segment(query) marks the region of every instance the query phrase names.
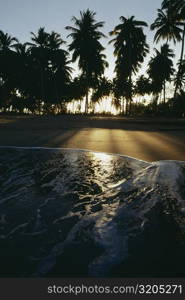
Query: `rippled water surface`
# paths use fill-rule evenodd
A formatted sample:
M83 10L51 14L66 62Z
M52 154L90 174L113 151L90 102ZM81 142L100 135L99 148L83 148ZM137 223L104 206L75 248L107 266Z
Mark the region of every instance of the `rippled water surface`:
M185 276L185 258L184 254L185 246L185 204L184 200L185 182L185 163L174 161L164 161L153 163L149 163L122 156L84 151L57 149L46 149L0 148L0 277L43 277L47 276L58 277L65 277L134 276Z

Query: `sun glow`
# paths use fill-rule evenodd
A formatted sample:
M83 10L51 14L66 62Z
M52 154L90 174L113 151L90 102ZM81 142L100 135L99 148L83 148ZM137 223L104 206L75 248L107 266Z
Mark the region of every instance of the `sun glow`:
M104 98L98 102L94 103L92 101L89 105L89 113L106 114L118 115L120 112L120 110L116 108L111 98ZM67 104L67 112L76 114L77 113L84 113L85 111L85 99L81 100L75 100Z

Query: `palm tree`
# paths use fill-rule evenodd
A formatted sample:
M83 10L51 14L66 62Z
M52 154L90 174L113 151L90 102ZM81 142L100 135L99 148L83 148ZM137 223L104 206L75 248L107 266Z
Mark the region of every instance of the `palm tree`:
M152 91L151 86L151 82L149 78L147 78L143 75L142 75L137 79L135 87L135 93L138 95L145 96L143 95L150 94Z
M183 0L163 0L162 5L162 9L158 9L158 16L154 23L150 26L152 30L158 29L155 35L154 39L157 43L160 39L166 39L167 43L172 40L176 45L176 42L182 41L181 55L180 60L179 68L177 74L177 78L175 87L174 96L175 97L177 92L179 79L178 80L179 74L180 66L183 59L184 52L185 30L185 1ZM182 31L182 27L183 25L183 29Z
M103 28L104 22L96 22L95 17L96 13L88 9L85 11L80 11L80 18L73 17L72 20L74 23L75 27L67 26L66 29L72 32L67 36L72 38L72 42L69 46L69 50L73 52L72 59L72 63L78 60L78 64L80 71L81 69L82 75L86 81L86 103L85 112L88 113L89 89L94 86L94 81L98 80L98 78L102 76L104 72L104 70L108 65L105 60L106 56L101 52L105 49L100 42L101 37L102 38L106 36L103 33L99 31L99 28Z
M148 73L151 79L152 79L153 93L157 94L163 90L164 92L164 104L166 101L166 82L170 82L172 76L174 72L173 66L173 62L172 58L174 57L174 52L170 49L168 44L164 44L159 51L155 48L155 56L150 60L149 65Z
M30 97L35 100L31 103L38 107L39 112L41 112L41 108L45 107L45 111L50 109L55 106L58 107L60 106L60 101L68 97L67 93L68 93L71 76L72 68L68 67L70 62L68 58L69 55L67 51L64 50L60 47L65 43L59 34L53 31L50 33L46 32L44 28L40 28L37 34L32 33L32 42L34 43L18 44L15 48L17 53L21 59L19 71L23 70L24 76L24 85L20 82L20 86L28 98ZM31 46L28 49L27 46Z
M106 77L102 77L100 81L98 83L93 93L92 97L92 101L94 102L98 102L104 98L105 97L106 97L110 95L112 91L112 82L107 78Z
M183 27L182 42L181 53L179 67L179 72L180 72L182 61L183 63L184 52L185 36L185 1L181 0L178 1L178 6L180 11L179 12L179 18L181 22L182 20L183 24L184 22ZM174 93L175 97L176 96L177 88L178 90L178 85L176 85L175 95Z
M69 83L70 85L71 79L71 74L73 69L69 66L70 61L68 59L68 53L66 53L66 51L62 49L59 49L52 52L50 57L51 59L51 74L54 82L54 86L56 94L56 98L57 102L62 99L67 97L68 91L67 93L68 87Z
M0 59L1 69L0 71L4 73L4 75L7 74L11 75L12 71L14 68L14 66L16 54L11 48L13 48L17 45L18 41L17 38L11 36L7 33L5 33L2 31L0 31Z
M46 32L44 27L40 27L37 34L36 34L32 32L31 33L32 36L31 39L34 43L30 45L37 47L44 48L46 48L48 44L48 38L49 36L47 32Z
M178 65L178 76L176 76L175 81L175 87L176 85L181 92L182 88L185 84L185 62L184 58L181 62L181 60L179 60ZM177 97L177 94L176 95Z
M114 94L113 100L116 108L119 109L121 114L128 114L128 101L130 100L129 96L130 98L131 91L133 91L133 84L131 87L129 82L127 79L116 76L113 80L113 88L112 86L113 92L113 96Z
M62 45L66 44L66 42L61 38L60 34L57 33L53 31L49 34L48 34L47 38L47 42L46 45L52 50L58 50L61 46Z
M176 97L177 91L180 86L181 85L180 80L181 65L183 61L184 53L185 34L185 1L183 0L163 0L162 5L163 8L167 10L172 9L176 12L176 18L180 23L183 27L182 40L182 44L180 57L179 66L177 74L175 88L174 97Z
M17 58L19 66L17 72L19 80L19 88L18 86L19 92L23 89L29 85L27 78L28 71L27 70L29 66L30 62L30 48L28 43L23 43L25 44L19 43L17 43L17 44L13 46L17 54Z
M0 71L1 91L1 98L3 101L5 105L7 101L10 101L11 95L12 93L15 89L17 85L17 75L18 67L19 67L17 63L17 55L12 49L18 42L17 38L13 37L7 33L4 33L4 32L0 30L0 64L1 66Z
M33 43L30 43L30 46L32 46L32 51L31 49L32 55L33 57L40 68L40 80L41 94L41 98L43 102L45 99L45 94L44 73L46 72L44 72L47 67L48 61L48 50L47 48L48 44L48 40L49 34L46 32L44 27L40 27L42 28L39 28L38 33L36 34L32 32L31 33L32 36L31 39Z
M180 28L181 24L177 18L177 16L176 11L171 8L171 9L166 10L158 9L158 15L156 19L152 25L151 26L151 30L157 30L154 37L154 41L155 41L158 43L161 39L166 40L167 44L169 41L173 41L175 45L177 41L181 41L181 37L182 29Z
M16 53L10 48L14 48L17 45L18 41L15 37L10 36L9 34L5 33L2 31L0 31L0 62L1 68L0 73L1 71L1 76L3 75L4 79L6 76L8 80L8 77L12 77L11 74L14 69L14 72L12 73L16 73L15 72L14 64L16 60Z
M22 45L22 43L18 43L12 46L16 51L19 55L24 56L24 57L28 55L30 49L29 46L31 44L27 43L23 43Z
M18 39L9 35L8 33L4 33L4 32L0 30L0 50L2 51L6 51L13 47L18 43Z
M146 42L146 37L143 31L143 27L147 26L146 22L135 20L134 16L127 18L120 16L121 24L117 25L111 33L110 31L110 35L116 37L109 42L114 44L114 54L116 57L116 65L115 69L117 81L119 86L121 87L121 83L125 85L125 91L127 91L126 97L130 103L130 108L131 110L132 96L132 73L136 74L141 66L149 50L148 44Z
M49 67L54 83L54 87L57 101L55 102L58 102L60 96L64 96L64 90L66 89L66 85L70 82L72 69L69 65L70 61L68 59L69 53L60 47L67 43L61 38L60 34L57 33L53 31L48 35L48 42L47 47L49 51L48 54L49 63Z

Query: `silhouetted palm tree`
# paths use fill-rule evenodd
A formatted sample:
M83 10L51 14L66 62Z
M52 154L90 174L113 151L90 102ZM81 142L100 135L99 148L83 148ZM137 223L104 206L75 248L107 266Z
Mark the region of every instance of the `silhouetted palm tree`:
M12 49L18 42L17 38L13 37L7 33L5 33L2 31L0 31L0 65L1 91L1 100L5 105L5 107L8 102L10 103L11 95L15 89L17 85L17 72L19 65L18 67L17 60L17 55Z
M150 79L145 77L146 76L142 75L137 79L135 86L135 93L138 95L145 96L143 95L150 94L152 92L152 88Z
M42 28L39 28L38 33L36 34L32 32L31 33L32 36L31 39L33 43L29 45L33 46L32 47L32 55L38 65L39 65L40 69L40 79L41 93L41 97L42 101L45 101L45 93L44 74L45 68L47 68L48 56L48 48L47 50L49 34L46 32L44 27L40 27Z
M181 41L182 41L182 45L181 52L179 68L177 73L177 77L175 86L174 97L176 96L177 91L179 83L179 72L181 63L183 59L184 51L185 29L185 1L183 0L163 0L162 5L162 9L158 10L158 16L154 23L151 26L151 30L158 29L156 33L154 38L157 42L161 39L165 39L168 41L167 42L172 40L175 43ZM183 29L181 28L183 25Z
M39 88L37 81L40 83L40 93L38 93L38 89L32 85L33 89L35 89L34 94L38 101L40 96L40 110L43 105L41 102L45 102L44 103L45 110L49 110L53 105L60 106L60 102L63 99L68 97L67 94L68 86L70 82L71 78L71 73L72 69L69 66L68 52L62 49L61 46L65 43L59 34L53 31L50 33L46 32L43 27L38 29L38 34L32 33L32 43L28 44L31 46L32 72L32 77L34 76L37 80L34 86ZM40 73L40 78L38 78L38 73Z
M174 52L170 49L168 44L164 44L159 51L155 48L155 56L150 60L149 65L148 73L151 79L152 79L153 93L157 94L163 90L164 92L164 104L166 100L166 82L170 81L172 76L174 72L173 66L173 62L172 58L174 57Z
M172 112L172 115L180 118L184 118L185 116L185 93L182 89L180 92L181 93L178 93L175 99L170 99L170 104Z
M81 69L82 75L86 81L86 106L85 111L88 112L88 104L89 100L88 98L89 90L93 85L95 80L97 80L104 73L104 69L108 66L107 62L105 60L106 56L101 52L105 49L100 42L101 37L102 38L106 36L103 33L99 31L99 28L103 28L104 22L96 22L95 17L96 13L88 9L88 10L80 12L80 18L73 17L72 20L74 23L75 27L67 26L66 29L71 31L72 33L67 36L72 38L72 42L69 46L69 50L73 52L72 59L72 63L78 60L78 64L80 71Z
M6 51L13 47L18 43L18 39L9 35L8 33L4 33L4 32L0 30L0 50Z
M48 34L47 38L47 42L46 45L52 50L58 50L61 46L62 45L67 43L61 38L60 34L57 33L53 31L49 34Z
M70 61L68 59L69 53L60 47L66 43L61 37L60 34L57 33L53 31L48 36L48 42L47 47L49 51L48 54L49 64L49 68L51 72L54 83L57 102L59 101L60 96L64 96L66 87L66 84L70 83L72 69L69 65Z
M136 74L141 66L148 52L149 48L146 42L146 37L143 31L143 27L147 26L146 22L135 20L134 16L127 18L120 16L121 24L117 25L111 33L110 31L110 35L116 37L109 42L114 44L114 54L116 57L116 67L115 69L118 86L125 85L125 91L127 91L126 97L130 103L130 108L131 110L132 94L132 73Z
M129 113L129 109L128 105L130 100L130 94L134 93L133 92L133 85L131 82L131 86L129 80L124 78L119 77L115 77L113 80L113 88L114 102L118 110L118 108L120 109L120 113L128 115L127 114Z
M178 65L178 76L176 76L175 81L175 86L177 86L180 91L181 91L185 84L185 62L184 58L181 62L181 60L179 60ZM176 94L175 96L177 95L177 91L176 90Z
M30 45L37 47L44 48L46 48L48 44L48 42L49 34L46 32L44 27L40 27L37 34L36 34L32 32L31 33L32 36L31 39L34 43Z
M30 48L29 49L30 43L22 43L24 44L20 43L16 43L18 44L13 45L13 47L20 56L24 56L24 57L28 55Z
M167 10L167 11L171 9L172 10L175 12L176 18L179 21L183 28L182 39L181 55L180 56L179 66L176 79L175 82L175 87L174 98L176 95L177 91L181 84L180 79L181 65L183 60L184 54L185 33L185 1L183 0L163 0L162 4L162 8Z
M112 82L108 79L106 77L102 77L99 81L93 93L92 98L91 98L93 102L97 102L110 95L112 91Z
M177 41L181 41L182 36L181 38L182 29L180 28L181 24L178 19L176 11L171 8L167 10L158 9L158 15L156 19L152 25L151 26L151 30L157 30L154 37L154 41L156 41L157 43L161 40L160 39L166 40L167 44L169 41L173 41L174 43L174 45Z
M29 43L23 43L25 44L17 43L18 44L14 45L14 48L17 54L18 65L17 72L17 76L19 81L19 85L18 88L19 92L23 92L27 89L30 84L29 79L30 81L30 77L26 75L30 74L29 73L29 68L31 64L30 55L30 50Z

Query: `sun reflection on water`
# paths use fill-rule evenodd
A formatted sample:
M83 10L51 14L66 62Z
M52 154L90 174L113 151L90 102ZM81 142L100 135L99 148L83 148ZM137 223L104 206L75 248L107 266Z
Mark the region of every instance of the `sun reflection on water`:
M110 163L111 163L112 159L111 155L105 153L97 152L93 152L92 154L94 159L96 160L100 160L103 165L105 164L106 165Z

